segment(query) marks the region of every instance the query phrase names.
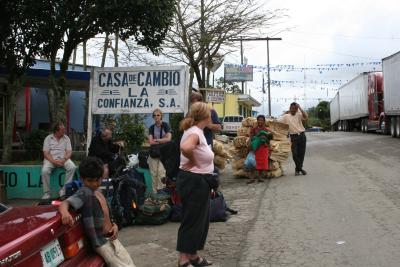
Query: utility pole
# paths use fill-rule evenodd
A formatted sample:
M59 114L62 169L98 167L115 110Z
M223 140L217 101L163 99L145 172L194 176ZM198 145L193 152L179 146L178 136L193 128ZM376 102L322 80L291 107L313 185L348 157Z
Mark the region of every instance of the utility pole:
M271 118L271 103L270 84L270 72L269 53L269 41L280 40L282 40L282 38L272 38L268 37L258 38L245 38L241 37L238 39L228 39L231 41L240 41L241 45L241 64L243 64L243 49L242 42L245 41L267 41L267 61L268 81L268 114ZM243 86L244 82L242 82L242 92L243 90Z
M240 39L240 43L241 55L241 65L245 64L244 63L244 59L243 46L243 39L241 35ZM244 92L244 81L242 81L241 84L241 90L243 94Z

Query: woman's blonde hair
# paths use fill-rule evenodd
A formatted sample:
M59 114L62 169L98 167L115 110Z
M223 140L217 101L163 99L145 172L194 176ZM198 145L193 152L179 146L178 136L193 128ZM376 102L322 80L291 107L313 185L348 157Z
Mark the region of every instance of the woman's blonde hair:
M161 117L162 120L163 114L161 110L162 109L157 108L154 110L153 111L152 115L154 118L154 114L157 112L160 113Z
M186 130L191 127L191 126L196 125L201 121L205 120L211 116L210 107L205 103L201 102L197 102L193 104L192 104L190 108L189 112L186 118L183 119L180 123L180 130Z

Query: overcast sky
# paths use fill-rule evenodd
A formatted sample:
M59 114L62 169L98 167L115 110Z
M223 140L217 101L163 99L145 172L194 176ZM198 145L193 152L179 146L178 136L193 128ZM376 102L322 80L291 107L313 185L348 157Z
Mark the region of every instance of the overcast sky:
M282 24L268 31L267 35L271 37L281 37L283 41L270 41L270 65L293 65L300 68L306 67L306 70L288 71L271 71L271 80L280 82L282 86L271 86L272 115L279 116L294 99L304 107L308 108L316 105L321 100L330 100L336 93L335 89L358 74L364 71L381 70L381 65L375 64L383 58L400 51L400 3L395 0L369 1L353 0L342 1L323 0L265 0L265 9L286 8L289 18ZM267 62L266 41L244 43L244 54L250 65L265 66ZM248 88L253 96L262 101L267 102L267 94L261 94L263 69L255 69L253 82L248 83ZM240 51L225 58L227 63L240 63ZM264 105L257 110L264 114L268 114L268 107ZM351 67L338 65L336 64L351 64ZM290 31L279 32L289 27ZM328 64L333 64L330 70Z
M294 101L299 102L306 109L315 106L322 100L330 101L341 85L362 72L367 71L381 70L381 64L375 65L383 58L400 51L400 0L349 0L345 1L331 0L259 0L264 2L264 8L269 10L280 9L287 9L288 18L274 28L264 29L259 37L281 37L283 41L270 41L270 66L283 65L283 69L279 71L271 71L271 88L272 116L278 116L288 109L289 104ZM244 56L248 59L248 64L262 67L267 65L266 41L244 42ZM256 110L263 114L268 115L267 94L262 94L262 75L266 76L266 69L254 68L254 82L248 82L247 87L253 97L264 104ZM225 63L234 64L240 64L240 50L225 57ZM89 64L100 65L100 55L90 54ZM216 79L223 76L223 66L215 74ZM290 65L295 65L296 71L285 70ZM108 59L107 66L113 66L113 59ZM350 67L337 65L339 64L351 64ZM281 85L276 87L275 82Z

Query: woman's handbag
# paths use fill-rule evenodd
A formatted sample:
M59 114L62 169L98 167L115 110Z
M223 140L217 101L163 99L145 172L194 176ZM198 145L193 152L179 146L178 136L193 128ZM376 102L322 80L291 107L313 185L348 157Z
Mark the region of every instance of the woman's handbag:
M226 211L227 207L223 194L219 191L212 191L211 195L210 206L210 222L224 222L228 219L228 215Z

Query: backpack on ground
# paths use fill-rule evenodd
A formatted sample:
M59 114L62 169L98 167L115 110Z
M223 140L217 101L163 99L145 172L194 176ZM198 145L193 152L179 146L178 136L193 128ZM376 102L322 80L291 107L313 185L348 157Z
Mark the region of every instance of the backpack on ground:
M125 226L134 224L136 216L138 209L138 199L136 190L146 186L139 181L131 178L126 174L125 174L113 180L114 195L111 202L111 206L112 214L119 228L121 228Z
M140 150L138 154L139 166L140 168L149 169L148 160L149 155L149 151L147 150L141 150L141 152Z
M137 215L136 220L136 224L143 225L159 225L164 223L169 220L171 214L170 197L166 195L162 194L156 194L149 197L144 201L144 204L140 206Z
M127 175L132 179L136 180L136 181L140 182L140 186L136 186L135 188L137 196L137 202L138 206L144 205L143 204L146 197L145 192L146 194L146 186L144 174L136 170L136 168L132 168L127 171Z

